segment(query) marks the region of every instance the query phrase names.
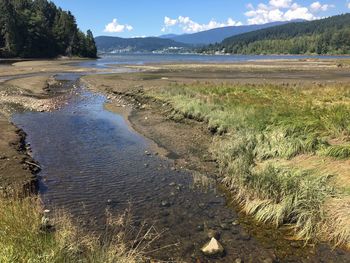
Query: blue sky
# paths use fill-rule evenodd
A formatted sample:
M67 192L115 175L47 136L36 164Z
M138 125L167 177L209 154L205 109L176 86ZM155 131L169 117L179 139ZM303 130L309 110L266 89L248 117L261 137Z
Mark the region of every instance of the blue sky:
M350 0L257 0L246 1L238 0L178 0L174 1L158 0L101 0L97 1L93 0L53 0L54 3L66 10L70 10L76 16L79 27L84 31L91 29L95 36L106 35L125 37L148 36L155 36L163 34L174 33L178 34L185 33L191 33L218 27L233 25L250 24L259 24L269 22L296 19L301 18L310 20L338 14L350 12Z

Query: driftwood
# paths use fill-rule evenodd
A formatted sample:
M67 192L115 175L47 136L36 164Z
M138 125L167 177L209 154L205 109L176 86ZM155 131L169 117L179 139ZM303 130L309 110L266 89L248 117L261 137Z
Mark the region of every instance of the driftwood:
M32 165L40 169L42 168L37 164L32 162L26 161L24 162L27 164Z

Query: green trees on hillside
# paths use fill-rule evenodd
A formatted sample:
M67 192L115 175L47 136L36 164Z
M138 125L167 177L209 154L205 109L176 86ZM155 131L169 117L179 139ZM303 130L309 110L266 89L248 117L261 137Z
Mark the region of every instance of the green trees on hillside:
M350 54L350 14L346 14L315 21L307 22L292 23L284 25L256 31L240 35L225 39L222 43L210 46L200 51L209 53L216 52L221 52L235 54Z
M71 13L56 7L54 3L46 0L0 0L0 57L54 57L60 55L90 57L96 57L97 53L93 36L91 31L89 30L86 35L78 29L75 18Z

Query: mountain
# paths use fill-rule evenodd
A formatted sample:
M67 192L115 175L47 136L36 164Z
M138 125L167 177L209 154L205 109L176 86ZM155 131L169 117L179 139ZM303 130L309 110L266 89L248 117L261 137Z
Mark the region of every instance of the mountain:
M179 43L173 40L169 39L165 39L157 37L135 38L125 38L105 36L100 36L95 38L96 45L99 52L150 52L166 50L180 50L189 47L189 45L183 43Z
M304 22L291 23L234 36L226 39L222 43L204 48L201 52L208 53L219 52L237 54L326 54L350 54L350 14L343 14L319 20Z
M167 34L158 36L160 38L167 39L171 39L176 37L180 35L174 34Z
M274 22L272 23L257 25L232 26L227 27L217 28L209 30L191 34L175 35L169 34L171 35L166 35L160 36L163 38L168 38L178 42L195 45L205 45L210 44L219 43L225 39L225 38L244 33L258 30L288 23L290 22Z
M74 16L68 11L64 11L55 5L52 1L42 0L0 0L0 57L18 57L33 58L54 57L62 55L67 56L96 57L96 48L91 30L85 34L79 30Z

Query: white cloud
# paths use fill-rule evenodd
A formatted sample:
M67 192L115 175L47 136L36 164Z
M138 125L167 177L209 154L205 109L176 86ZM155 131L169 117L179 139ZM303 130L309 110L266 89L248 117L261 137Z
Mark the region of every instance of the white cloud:
M350 10L350 1L347 5Z
M292 2L292 0L270 0L269 3L272 6L278 8L286 8L290 7L290 6Z
M320 18L314 14L317 13L326 11L334 7L334 5L328 4L322 4L318 1L314 2L309 6L303 6L298 4L292 0L270 0L267 4L263 3L259 3L256 7L252 4L247 4L248 11L244 14L246 15L248 24L260 24L278 21L286 21L298 19L312 20Z
M113 21L105 26L104 32L113 33L120 33L126 31L132 31L133 29L134 28L130 25L126 24L119 24L118 20L115 18L114 17Z
M334 7L334 5L325 4L321 4L318 0L317 2L314 2L310 5L311 11L316 12L325 11L329 10L329 9Z
M183 32L189 33L193 33L207 30L221 27L232 26L237 26L242 25L242 23L238 21L233 20L232 18L228 18L226 22L217 22L217 21L213 19L207 24L201 24L196 22L192 20L188 17L180 16L177 18L173 19L169 17L166 16L164 19L164 26L160 31L165 32L172 27L177 26L181 28Z

